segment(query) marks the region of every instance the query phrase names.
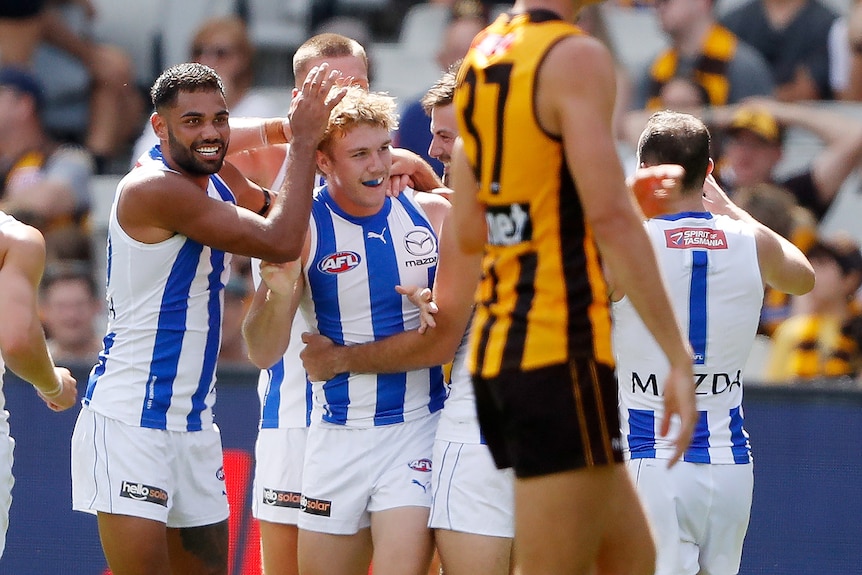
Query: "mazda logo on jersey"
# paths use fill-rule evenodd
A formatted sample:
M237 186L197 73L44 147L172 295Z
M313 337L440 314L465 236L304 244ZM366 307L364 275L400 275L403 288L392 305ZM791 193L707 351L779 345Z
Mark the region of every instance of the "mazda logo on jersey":
M435 248L435 243L433 235L425 228L418 228L409 232L405 235L404 244L407 251L414 256L424 256L433 252Z
M361 261L361 257L357 253L350 251L342 251L327 256L320 260L317 266L318 270L324 273L333 274L338 274L346 272L358 266Z

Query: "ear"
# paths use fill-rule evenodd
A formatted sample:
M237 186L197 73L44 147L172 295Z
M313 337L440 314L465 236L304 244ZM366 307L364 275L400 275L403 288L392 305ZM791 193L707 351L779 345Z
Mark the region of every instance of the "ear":
M318 149L316 152L316 161L318 170L327 176L329 176L331 172L332 163L328 155L323 151Z
M708 164L706 173L706 177L713 173L715 166L714 160L710 157Z
M160 141L168 141L168 133L167 122L165 118L157 112L154 112L150 117L150 123L156 135Z

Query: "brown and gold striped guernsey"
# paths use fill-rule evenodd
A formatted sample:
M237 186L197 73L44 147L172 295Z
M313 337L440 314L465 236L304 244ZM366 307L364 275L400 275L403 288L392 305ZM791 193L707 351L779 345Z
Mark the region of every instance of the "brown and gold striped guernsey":
M482 280L476 294L477 308L472 331L470 367L473 373L488 378L513 369L523 371L566 362L571 358L590 358L613 367L607 292L596 247L585 220L575 184L564 160L561 138L546 133L537 121L535 95L537 72L548 51L560 40L583 32L552 13L538 10L518 15L504 14L477 36L459 72L455 103L465 152L480 186L478 200L485 206L488 229Z

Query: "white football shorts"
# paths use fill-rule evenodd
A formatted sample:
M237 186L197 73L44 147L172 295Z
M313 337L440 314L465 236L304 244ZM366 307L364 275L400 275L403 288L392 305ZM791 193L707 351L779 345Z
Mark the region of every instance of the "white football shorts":
M275 523L296 525L298 520L301 498L303 467L308 432L307 428L286 428L282 429L259 429L255 450L255 471L253 491L252 513L255 518Z
M81 408L72 437L72 488L73 510L95 513L100 512L133 516L164 522L168 527L181 528L209 525L226 520L229 514L225 485L221 440L218 428L193 432L169 431L132 426L106 417L87 408Z
M739 570L744 538L748 527L753 491L753 464L710 464L677 462L672 469L667 469L667 461L656 459L633 459L626 463L651 524L656 539L657 553L656 575L694 575L701 572L710 575L735 575Z
M439 439L434 442L433 458L432 491L433 495L429 527L439 529L488 536L514 538L514 474L512 469L497 469L487 445L458 443Z
M325 423L313 423L309 430L303 474L301 510L298 525L300 529L333 534L353 534L370 525L370 514L394 508L413 506L431 508L431 457L439 412L412 421L371 428L351 428Z

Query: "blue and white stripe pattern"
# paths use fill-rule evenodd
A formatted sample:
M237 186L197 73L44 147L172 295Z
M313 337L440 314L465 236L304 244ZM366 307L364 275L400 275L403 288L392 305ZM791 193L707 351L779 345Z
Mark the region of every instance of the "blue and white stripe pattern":
M751 462L749 441L744 426L742 403L743 370L756 333L763 296L763 285L758 263L755 239L751 227L737 220L704 212L686 212L648 220L646 227L657 256L659 267L670 295L677 321L689 338L694 353L693 364L699 417L691 446L684 456L685 462L739 464ZM624 450L628 457L668 459L673 453L672 439L677 436L675 425L666 438L659 435L663 409L663 385L669 369L666 358L627 298L613 304L614 334Z
M432 286L437 262L437 238L429 221L414 199L412 190L405 190L397 199L387 198L383 207L377 214L366 217L352 217L339 208L324 187L316 197L312 206L311 252L304 268L308 288L301 308L311 326L337 343L347 345L378 340L405 330L416 329L419 324L418 309L395 291L395 285ZM445 398L441 367L404 373L390 374L341 374L326 382L313 382L314 407L322 409L322 421L356 427L388 425L417 418L440 409Z
M98 363L91 372L83 403L103 415L137 426L178 431L197 431L212 427L212 406L215 401L215 368L220 345L224 286L228 280L230 255L177 234L156 244L145 244L128 236L117 221L117 203L125 184L125 179L119 183L109 222L107 292L109 314L107 332ZM216 174L209 178L207 193L213 199L236 204L233 193ZM170 171L156 145L134 170L154 169Z

